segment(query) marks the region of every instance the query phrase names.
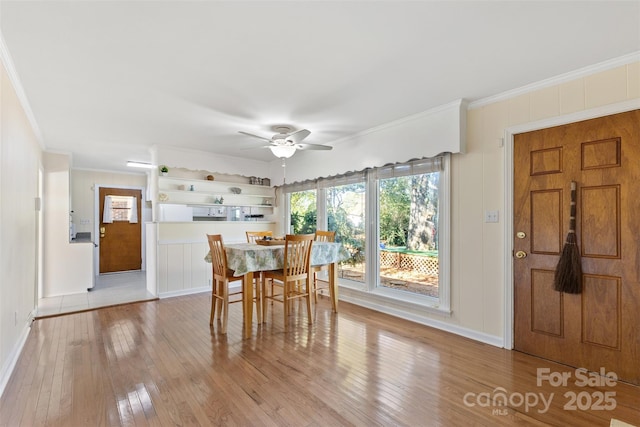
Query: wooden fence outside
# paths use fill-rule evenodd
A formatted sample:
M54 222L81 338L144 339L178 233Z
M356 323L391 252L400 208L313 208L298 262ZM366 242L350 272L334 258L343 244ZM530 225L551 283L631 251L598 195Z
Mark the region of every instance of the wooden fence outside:
M431 257L397 252L391 252L382 250L384 251L380 251L380 267L391 267L400 270L409 270L432 275L437 275L439 265L438 258Z

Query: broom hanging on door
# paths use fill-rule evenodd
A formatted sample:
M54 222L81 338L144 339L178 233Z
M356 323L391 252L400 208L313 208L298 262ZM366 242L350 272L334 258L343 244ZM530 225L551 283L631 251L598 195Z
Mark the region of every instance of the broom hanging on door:
M580 253L575 232L576 224L576 182L571 180L571 189L570 218L569 229L564 247L555 271L554 280L554 288L556 291L574 294L578 294L582 292L582 273Z

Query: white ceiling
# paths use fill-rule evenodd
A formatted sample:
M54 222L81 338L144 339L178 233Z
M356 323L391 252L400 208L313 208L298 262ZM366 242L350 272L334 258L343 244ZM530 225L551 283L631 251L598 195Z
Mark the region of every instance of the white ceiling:
M0 29L47 149L73 153L73 167L124 171L126 160L150 161L149 147L155 144L182 147L262 160L274 159L267 149L244 150L263 145L257 140L237 133L241 130L270 137L272 125L284 123L312 131L306 142L325 145L358 132L459 99L477 100L640 50L640 1L591 1L409 1L282 1L4 1L0 1Z

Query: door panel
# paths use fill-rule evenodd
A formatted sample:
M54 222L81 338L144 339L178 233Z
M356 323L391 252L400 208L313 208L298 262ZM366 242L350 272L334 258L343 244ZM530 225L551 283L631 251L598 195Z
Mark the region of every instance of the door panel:
M100 234L99 252L100 256L100 273L136 270L142 269L141 242L141 191L139 190L112 188L101 187L99 192L100 216L100 228L104 228L104 233ZM138 220L135 224L127 221L115 221L112 223L102 223L103 218L105 198L106 195L115 196L121 196L136 197L137 216Z
M581 201L580 205L582 214L581 219L582 256L598 258L620 258L620 214L619 210L620 204L620 185L609 186L585 187L581 188Z
M577 367L597 371L602 367L617 374L619 378L640 385L640 248L640 110L610 116L517 135L514 141L514 231L524 233L514 239L514 251L525 251L528 256L514 260L514 349ZM553 277L568 231L571 181L577 181L577 211L576 232L583 270L583 292L577 295L560 293L553 289Z
M620 289L621 282L619 277L584 275L584 290L582 300L583 342L613 349L620 350L620 341L621 319L620 300L621 296Z
M557 190L531 191L531 252L539 254L559 254L562 249L562 215L561 204L562 192Z
M554 272L547 270L539 270L533 269L531 272L531 300L536 302L531 308L531 320L532 330L538 333L542 333L560 337L563 337L563 294L555 291L553 286L554 278Z

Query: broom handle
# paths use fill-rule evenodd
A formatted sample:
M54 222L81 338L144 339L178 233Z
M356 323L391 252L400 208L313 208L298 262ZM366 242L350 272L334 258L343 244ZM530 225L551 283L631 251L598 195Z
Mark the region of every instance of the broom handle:
M571 181L571 190L570 197L571 195L570 212L570 216L569 233L575 233L576 223L576 181Z

